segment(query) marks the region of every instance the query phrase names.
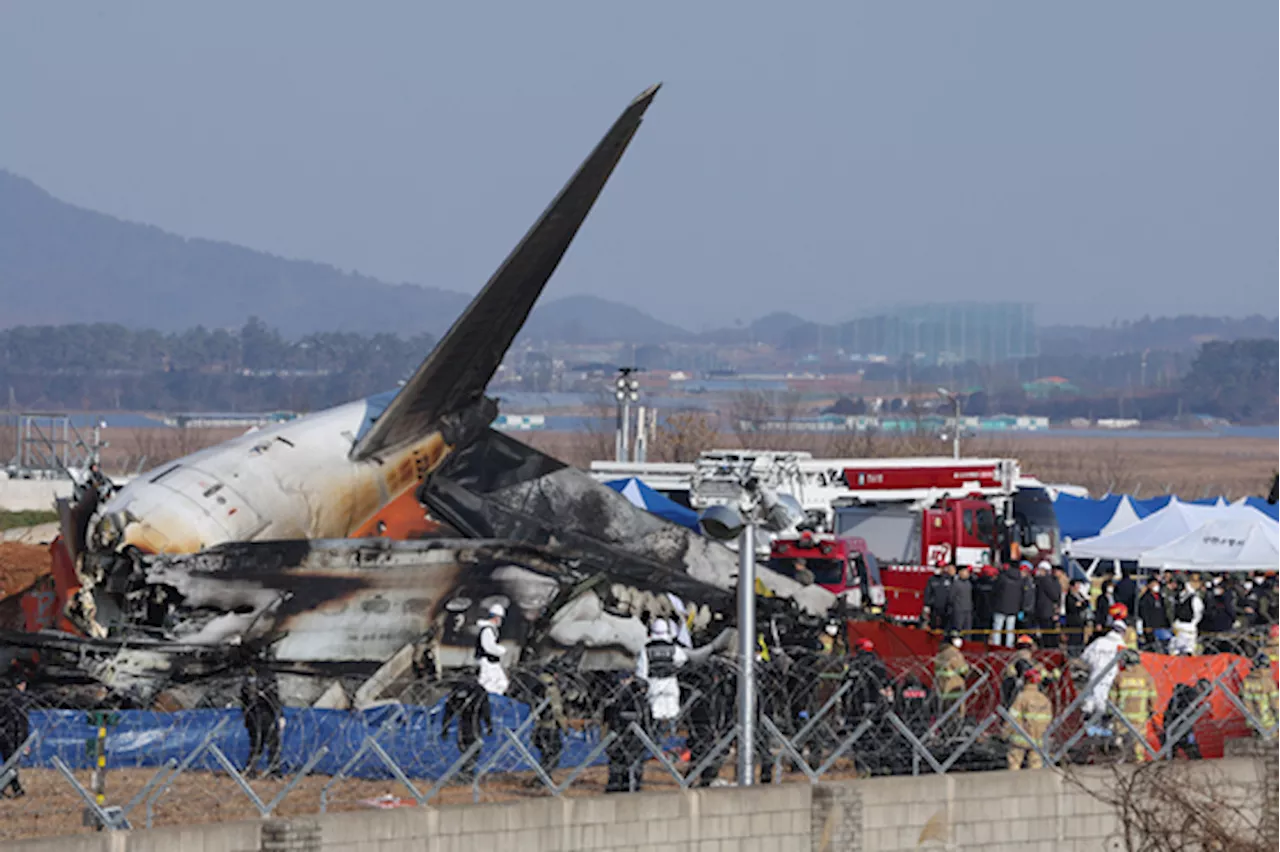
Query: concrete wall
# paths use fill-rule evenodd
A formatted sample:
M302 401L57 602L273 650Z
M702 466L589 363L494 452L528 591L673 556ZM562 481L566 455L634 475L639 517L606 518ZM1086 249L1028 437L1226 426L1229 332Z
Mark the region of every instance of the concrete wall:
M797 783L740 790L729 788L686 792L627 794L586 798L536 798L526 802L330 814L309 817L14 842L0 847L13 852L153 852L172 849L196 852L485 852L613 849L637 852L766 852L872 850L1103 850L1118 826L1110 810L1053 770L871 779L816 785ZM1274 759L1233 758L1190 766L1187 770L1223 789L1235 784L1263 808L1263 787L1276 787ZM1078 771L1078 782L1102 784L1110 774L1104 769Z
M72 489L71 480L31 480L0 478L0 511L46 511L54 509L54 500L58 497L70 497Z

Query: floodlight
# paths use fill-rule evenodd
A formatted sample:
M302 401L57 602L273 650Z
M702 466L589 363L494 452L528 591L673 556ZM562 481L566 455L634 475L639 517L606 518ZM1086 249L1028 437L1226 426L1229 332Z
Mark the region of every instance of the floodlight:
M791 494L775 494L765 488L761 490L761 506L764 516L761 524L770 531L777 532L791 528L805 519L805 514L799 502Z
M616 399L619 401L623 401L626 395L623 390L618 390L615 394Z
M725 541L736 539L746 525L742 513L732 506L722 505L717 505L706 508L699 518L699 523L705 533L710 537L718 540Z

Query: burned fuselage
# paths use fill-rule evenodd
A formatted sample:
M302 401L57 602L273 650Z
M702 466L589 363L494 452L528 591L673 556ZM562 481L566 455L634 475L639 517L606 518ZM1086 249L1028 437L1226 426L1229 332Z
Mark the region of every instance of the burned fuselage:
M652 570L600 573L566 553L507 541L343 539L225 544L193 555L88 554L85 561L100 580L92 590L99 621L109 639L121 643L116 653L96 657L86 672L112 689L143 699L169 684L209 674L211 657L222 654L228 667L246 656L269 656L280 670L314 678L311 688L299 688L295 700L312 700L333 677L370 673L407 646L427 645L436 661L446 669L467 665L473 660L477 621L492 603L502 603L509 611L500 638L524 661L581 646L602 665L633 658L646 641L645 617L672 610L668 592L678 587L681 607L703 614L702 625L713 629L711 613L725 611L728 597L722 590Z

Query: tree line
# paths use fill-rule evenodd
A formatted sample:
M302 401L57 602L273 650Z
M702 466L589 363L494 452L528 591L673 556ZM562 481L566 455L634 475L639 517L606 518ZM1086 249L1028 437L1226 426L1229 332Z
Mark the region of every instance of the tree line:
M178 333L131 329L112 324L17 327L0 332L0 387L21 409L51 407L81 410L210 410L243 411L286 409L306 412L393 388L410 374L436 342L430 334L402 337L392 334L316 333L290 341L257 318L252 318L237 330L195 328Z

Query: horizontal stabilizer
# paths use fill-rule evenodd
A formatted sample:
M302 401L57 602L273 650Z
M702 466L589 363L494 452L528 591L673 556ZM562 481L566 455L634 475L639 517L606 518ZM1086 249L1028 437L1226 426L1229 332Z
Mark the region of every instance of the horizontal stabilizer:
M573 176L377 420L352 447L351 457L358 461L392 450L423 437L446 416L458 413L480 401L486 387L637 130L642 118L658 89L656 85L639 96L625 110Z

